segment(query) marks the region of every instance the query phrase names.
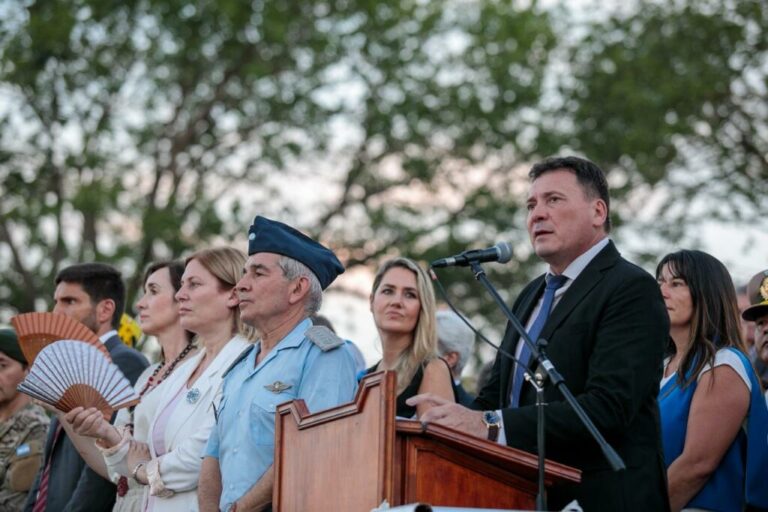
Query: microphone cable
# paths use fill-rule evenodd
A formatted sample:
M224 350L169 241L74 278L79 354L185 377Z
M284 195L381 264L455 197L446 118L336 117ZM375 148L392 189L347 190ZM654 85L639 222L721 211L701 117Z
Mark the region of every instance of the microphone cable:
M449 307L483 342L492 347L498 352L519 366L523 368L527 379L535 379L535 375L530 370L527 366L522 364L516 357L492 342L471 324L467 318L460 312L457 309L450 300L446 290L440 281L433 269L429 267L429 274L432 280L436 285L440 295Z

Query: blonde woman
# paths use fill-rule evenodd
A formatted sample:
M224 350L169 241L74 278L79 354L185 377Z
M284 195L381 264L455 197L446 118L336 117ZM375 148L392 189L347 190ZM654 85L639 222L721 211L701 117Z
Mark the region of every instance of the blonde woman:
M216 406L219 400L223 373L247 346L253 333L240 322L238 301L234 288L242 272L245 256L233 248L215 248L196 252L186 260L180 288L175 296L179 304L180 323L183 328L196 334L201 351L168 377L145 439L136 439L125 431L121 432L110 425L93 409L72 411L67 415L75 431L82 435L97 438L108 466L123 475L131 478L145 488L142 510L169 511L198 509L196 491L201 461L200 457L215 421Z
M407 399L418 394L431 393L454 402L455 398L449 367L446 362L438 357L435 312L435 299L432 287L426 274L419 265L409 259L400 257L385 262L375 276L370 301L370 306L382 345L382 359L365 373L371 373L382 370L394 370L397 374L397 416L409 418L422 414L432 406L424 403L415 408L406 404Z

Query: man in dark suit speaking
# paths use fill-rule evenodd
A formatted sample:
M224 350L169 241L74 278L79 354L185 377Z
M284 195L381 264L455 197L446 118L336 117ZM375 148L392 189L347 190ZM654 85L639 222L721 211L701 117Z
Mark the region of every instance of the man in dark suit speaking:
M584 410L626 463L627 470L613 473L598 446L570 407L548 380L545 387L546 445L547 457L582 470L582 483L550 493L549 506L556 510L576 498L585 510L638 511L669 510L656 400L669 319L656 282L648 273L623 259L607 236L610 229L608 186L603 173L593 162L574 157L549 159L533 166L530 172L531 185L527 200L527 227L534 250L549 266L547 273L526 285L512 307L534 341L543 338L549 341L547 354ZM470 409L424 394L411 399L411 404L429 401L438 404L421 418L535 453L537 417L535 389L523 378L522 368L498 353L490 379ZM501 346L535 371L537 365L513 328L508 326Z

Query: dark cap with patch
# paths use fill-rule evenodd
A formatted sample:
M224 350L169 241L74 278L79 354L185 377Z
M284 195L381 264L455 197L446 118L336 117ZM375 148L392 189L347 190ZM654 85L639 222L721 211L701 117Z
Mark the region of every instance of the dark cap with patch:
M27 364L26 359L20 348L17 336L14 330L6 328L4 329L0 329L0 352L13 359L25 365Z
M768 269L760 272L751 278L747 286L747 293L751 305L742 312L742 317L748 321L753 321L762 316L768 314Z
M317 277L323 289L330 285L338 275L344 272L344 267L332 251L295 229L283 223L271 220L261 216L257 216L250 227L248 239L249 243L248 254L250 255L261 252L273 253L289 257L306 265Z

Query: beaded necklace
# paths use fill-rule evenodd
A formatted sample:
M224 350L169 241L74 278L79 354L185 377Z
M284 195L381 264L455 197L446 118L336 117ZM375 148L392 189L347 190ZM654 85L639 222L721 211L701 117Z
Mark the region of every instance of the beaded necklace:
M144 396L147 392L151 391L167 378L172 372L177 364L188 355L190 351L197 347L192 343L190 341L175 359L171 363L158 381L154 382L155 377L156 377L165 364L165 360L162 358L160 363L149 378L139 394L140 398ZM130 410L132 414L136 406L132 406Z

